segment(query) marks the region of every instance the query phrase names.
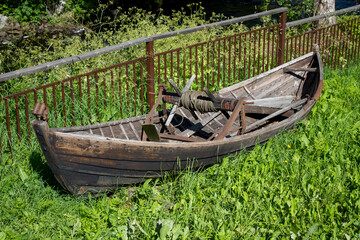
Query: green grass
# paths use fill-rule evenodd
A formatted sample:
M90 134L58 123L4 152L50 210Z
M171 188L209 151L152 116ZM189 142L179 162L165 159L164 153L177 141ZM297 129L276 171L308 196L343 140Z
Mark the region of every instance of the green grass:
M151 180L142 185L125 187L110 195L104 195L97 198L75 198L63 191L53 178L36 141L29 143L25 141L13 147L13 160L7 152L0 155L0 239L44 239L57 238L98 239L208 239L236 239L241 238L280 239L327 239L360 237L360 103L360 66L351 66L345 69L336 71L326 70L324 90L319 101L308 117L308 121L299 123L294 130L283 132L262 146L257 146L252 150L229 156L223 162L201 171L185 171L176 177L167 177L161 180Z

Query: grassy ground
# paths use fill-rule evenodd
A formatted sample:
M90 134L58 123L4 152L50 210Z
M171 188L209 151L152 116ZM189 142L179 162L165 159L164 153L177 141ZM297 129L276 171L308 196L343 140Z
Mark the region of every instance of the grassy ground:
M73 198L59 187L49 171L37 143L24 143L14 147L14 160L5 153L1 155L0 172L0 239L39 239L62 238L97 239L189 239L270 238L299 239L318 238L325 239L336 238L347 239L360 236L360 103L360 66L352 66L342 71L334 71L326 70L324 91L318 103L308 117L308 121L299 123L295 130L282 133L262 146L257 146L252 150L227 157L223 162L202 171L185 171L176 177L149 181L142 185L123 188L111 195L97 198Z

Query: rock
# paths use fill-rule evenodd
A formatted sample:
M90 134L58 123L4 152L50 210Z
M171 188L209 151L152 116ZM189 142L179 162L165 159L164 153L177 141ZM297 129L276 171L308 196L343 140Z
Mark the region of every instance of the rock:
M8 18L7 16L0 14L0 29L1 29L6 26Z

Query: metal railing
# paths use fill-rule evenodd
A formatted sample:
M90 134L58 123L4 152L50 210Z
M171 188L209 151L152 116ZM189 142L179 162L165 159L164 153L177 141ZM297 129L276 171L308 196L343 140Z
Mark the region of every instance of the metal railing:
M146 113L147 109L154 103L155 94L158 84L166 83L169 78L177 79L179 85L185 84L186 79L196 73L195 88L201 89L205 86L213 90L217 90L269 70L274 67L311 51L313 43L318 43L322 50L324 58L324 64L335 68L345 59L358 59L360 42L359 37L359 18L354 19L294 36L286 37L286 29L297 24L286 23L286 7L270 11L197 27L145 37L124 43L41 65L0 75L0 81L18 77L107 53L146 43L146 56L38 87L0 98L0 152L10 151L13 144L26 140L30 142L33 135L30 124L31 117L30 112L36 102L45 102L50 109L49 118L49 126L56 127L82 125L134 116ZM154 53L154 41L165 38L246 21L273 14L280 14L279 24L199 43L186 47L158 53ZM356 6L340 13L357 10L360 6Z

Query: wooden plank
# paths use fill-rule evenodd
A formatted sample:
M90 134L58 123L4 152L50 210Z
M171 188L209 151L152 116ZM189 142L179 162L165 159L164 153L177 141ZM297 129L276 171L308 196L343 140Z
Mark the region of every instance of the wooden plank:
M111 124L109 127L113 138L115 138L115 137Z
M141 140L140 137L137 132L132 122L129 123L129 124L136 137L139 141Z
M119 125L119 126L124 135L127 140L129 140L129 139L128 135L127 135L125 130L122 124Z
M179 134L177 135L189 137L191 136L202 129L203 128L215 118L219 116L221 113L221 111L217 112L204 119L200 122L194 125L190 128L186 130Z
M160 141L160 137L156 127L154 124L144 124L143 123L142 128L145 132L148 139L151 141L159 142ZM140 141L140 138L139 139Z
M201 139L203 138L193 137L188 137L176 135L161 133L159 135L161 138L175 140L186 142L204 142L207 140Z
M270 70L264 73L258 75L246 80L241 82L222 89L217 92L221 95L227 93L230 91L234 91L243 87L243 86L247 86L251 84L255 83L259 80L262 81L266 78L271 78L275 77L272 75L280 75L283 71L282 69L285 67L291 66L298 63L302 61L307 61L308 59L309 58L313 56L313 53L309 53L307 54L302 56Z
M259 99L252 100L253 104L250 106L258 106L267 107L278 108L282 108L290 104L295 98L295 96L281 96L277 97L271 97L267 98Z
M350 12L359 10L360 9L360 5L356 5L356 6L351 7L336 11L328 13L321 15L319 15L312 17L304 19L291 22L289 22L286 24L286 28L292 27L300 25L311 22L317 21L321 19L327 18L332 16L339 15Z
M244 89L246 92L252 99L256 99L256 98L245 85L244 88Z
M290 105L289 106L282 109L254 123L248 126L246 130L247 132L252 130L259 126L261 124L270 119L280 115L292 109L293 108L298 106L306 102L308 100L306 99L301 99Z
M283 71L286 72L300 71L309 72L315 72L319 69L317 68L295 68L285 67Z

